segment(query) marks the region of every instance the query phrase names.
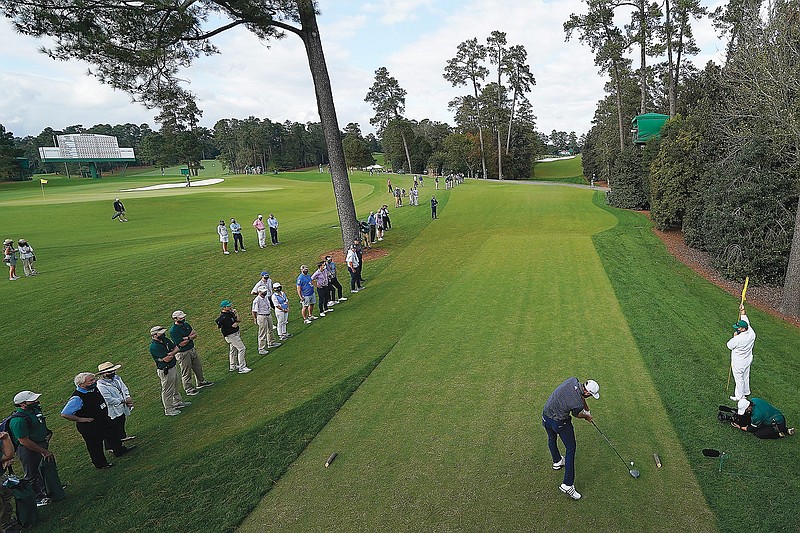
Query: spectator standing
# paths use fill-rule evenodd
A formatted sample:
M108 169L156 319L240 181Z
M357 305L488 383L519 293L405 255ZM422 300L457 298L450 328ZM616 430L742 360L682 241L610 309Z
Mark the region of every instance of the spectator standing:
M270 296L272 289L265 286L258 286L258 294L253 300L251 310L254 322L258 327L257 340L258 338L258 353L263 356L268 354L268 348L276 348L280 346L280 343L275 341L273 331L273 326L271 313Z
M9 280L14 281L20 278L16 275L17 251L13 247L13 239L6 239L3 244L3 261L9 268Z
M342 287L337 278L337 270L336 265L329 254L326 258L325 267L328 274L329 284L330 289L329 296L329 304L334 303L339 303L348 299L342 296ZM338 289L338 298L336 297L336 292Z
M269 272L265 271L260 272L261 278L255 285L251 291L251 294L255 296L259 294L259 288L263 286L267 289L267 298L269 303L273 310L275 309L271 299L272 293L273 280L271 280ZM273 329L277 330L277 314L276 319L273 323Z
M313 308L316 301L314 293L314 289L307 265L301 265L301 272L297 279L296 284L297 293L300 298L302 307L301 312L305 324L310 324L312 320L319 318L313 315Z
M364 289L363 285L365 281L362 276L363 262L363 249L358 239L354 239L354 244L356 252L358 258L357 275L360 286L359 287L360 289Z
M118 438L123 442L134 439L136 436L128 436L125 427L127 418L131 413L134 403L128 388L120 376L115 373L122 365L116 365L111 362L104 362L98 366L98 375L97 386L106 401L109 416ZM106 449L110 449L111 442L106 442Z
M41 408L39 399L41 395L30 391L21 391L12 399L16 409L8 423L9 430L13 442L17 447L16 454L22 465L25 480L29 483L36 496L37 506L48 505L50 501L46 494L46 489L40 469L40 465L43 459L53 459L53 454L49 449L49 443L52 433L47 427L44 415Z
M278 237L278 222L274 215L275 214L270 214L267 222L269 227L272 245L276 245L280 244Z
M246 364L246 348L240 337L239 326L241 322L241 318L236 310L232 305L232 302L226 299L220 303L221 314L215 321L225 340L229 345L229 372L237 371L241 374L245 374L252 371Z
M391 179L392 178L388 178L387 181L387 185L389 194L392 195L394 194L394 190L392 186Z
M14 498L13 492L2 484L0 484L0 506L3 508L0 512L0 529L5 533L18 533L21 531L19 527L19 516L16 520L13 518L14 506L12 502ZM10 465L14 458L14 447L11 435L6 432L0 432L0 448L3 450L0 458L0 465ZM1 478L5 482L8 478L6 475Z
M391 229L391 223L389 215L388 205L384 204L382 208L382 211L384 223L384 229L387 230Z
M111 218L118 218L120 222L127 222L126 213L125 207L119 198L115 198L113 205L115 211L115 215Z
M151 341L149 351L156 364L156 372L161 384L161 397L166 416L175 416L181 413L180 409L189 406L191 402L184 402L180 396L178 389L179 382L176 357L179 352L179 347L170 339L166 337L167 329L160 326L155 326L150 329Z
M424 187L423 176L419 176L419 187Z
M317 288L319 307L319 315L322 317L326 316L326 313L334 309L328 307L329 295L329 289L328 274L325 266L325 262L319 262L317 270L311 275L312 284Z
M368 216L367 222L369 225L369 242L373 244L376 240L377 226L377 218L374 212L370 210L369 218Z
M439 190L439 178L437 175L434 180L435 182L435 190Z
M359 223L363 241L366 244L367 248L371 248L370 241L370 227L367 221L361 221Z
M284 293L280 283L273 283L273 292L271 297L271 301L274 306L277 322L277 329L280 340L287 340L291 335L287 333L287 328L289 309L289 301L288 296Z
M357 293L361 288L361 284L358 273L358 268L360 267L360 263L356 249L357 245L353 244L348 252L346 259L347 267L350 274L350 279L351 293Z
M385 223L383 214L382 210L378 210L376 217L376 233L378 241L382 241L384 234L384 227Z
M33 249L25 239L19 239L18 244L19 248L18 249L20 255L20 259L22 259L25 276L31 276L39 274L35 269L34 264L36 258Z
M258 239L259 247L262 249L266 247L266 227L263 221L263 215L259 214L252 224L256 230Z
M61 412L61 417L76 423L76 427L84 440L92 462L97 469L104 469L112 467L114 463L109 463L103 451L103 443L108 442L115 456L120 457L133 450L135 446L126 447L121 442L109 417L105 399L97 387L95 374L84 372L79 374L73 379L76 389Z
M186 314L181 310L177 310L172 313L173 323L169 331L170 338L178 347L176 358L180 366L182 382L187 395L191 396L199 394L199 389L215 384L205 379L202 362L197 352L194 342L198 334L186 320Z
M241 231L241 226L233 217L231 219L230 229L234 239L234 243L235 253L239 252L240 247L242 252L246 251L243 243L243 239Z
M431 207L431 211L432 219L436 219L437 217L437 210L438 202L435 197L436 196L432 196L430 201Z
M225 224L224 220L220 220L217 229L220 241L222 245L222 250L224 255L229 255L228 247L229 237L228 230Z

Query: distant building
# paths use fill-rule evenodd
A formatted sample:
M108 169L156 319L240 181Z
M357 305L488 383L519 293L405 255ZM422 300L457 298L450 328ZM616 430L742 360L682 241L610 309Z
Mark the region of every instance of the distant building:
M134 148L120 148L116 137L107 135L87 134L68 134L57 136L54 140L57 146L51 147L39 147L39 153L42 161L48 163L88 163L91 176L96 179L100 176L97 170L96 163L101 162L110 162L125 163L135 161Z

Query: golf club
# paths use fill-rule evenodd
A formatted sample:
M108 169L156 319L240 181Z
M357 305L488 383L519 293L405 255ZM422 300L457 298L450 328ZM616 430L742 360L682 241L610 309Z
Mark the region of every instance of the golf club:
M619 458L625 465L627 470L629 465L627 461L622 457L604 433L600 429L592 419L591 423L603 437ZM640 473L638 470L630 468L632 469L628 469L630 475L634 478L640 478ZM633 462L631 462L629 466L633 466Z

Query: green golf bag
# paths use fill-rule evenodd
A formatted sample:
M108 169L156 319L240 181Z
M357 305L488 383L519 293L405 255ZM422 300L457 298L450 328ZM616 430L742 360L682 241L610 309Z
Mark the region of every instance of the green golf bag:
M63 500L66 496L62 483L59 476L55 458L51 456L42 460L39 466L39 470L43 478L47 495L51 500L56 501Z
M9 466L7 479L3 482L3 486L11 490L16 503L16 512L18 523L24 527L29 527L36 523L39 519L38 511L36 503L36 495L28 482L15 476L11 467Z

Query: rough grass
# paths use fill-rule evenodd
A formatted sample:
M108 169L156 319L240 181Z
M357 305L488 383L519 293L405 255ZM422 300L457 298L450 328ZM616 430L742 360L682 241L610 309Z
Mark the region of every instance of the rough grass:
M675 428L706 498L724 531L800 531L800 519L796 512L800 505L800 485L797 474L800 467L800 437L772 441L761 440L718 422L716 416L718 404L733 404L727 399L733 388L725 390L731 352L725 346L738 313L738 300L699 277L669 254L661 242L651 231L652 224L641 214L605 207L602 194L597 193L594 202L616 216L620 225L596 236L594 240L623 312L669 415L670 424ZM796 328L750 307L747 313L757 333L751 376L753 396L766 399L781 409L792 426L800 420L800 400L793 392L800 369L797 356L800 351L800 337ZM718 472L719 461L703 457L700 450L709 447L729 452L722 474Z

